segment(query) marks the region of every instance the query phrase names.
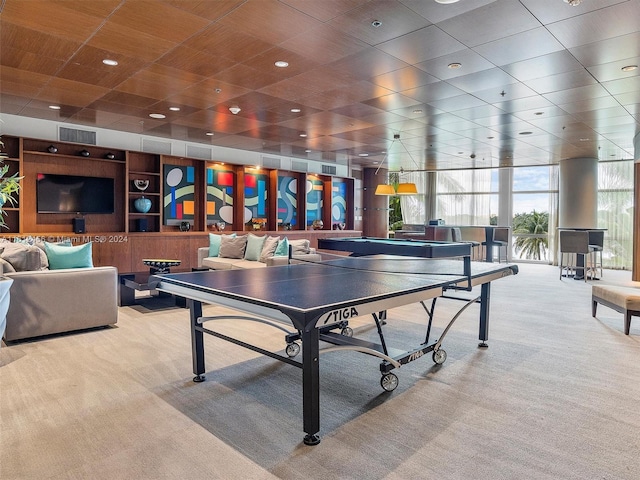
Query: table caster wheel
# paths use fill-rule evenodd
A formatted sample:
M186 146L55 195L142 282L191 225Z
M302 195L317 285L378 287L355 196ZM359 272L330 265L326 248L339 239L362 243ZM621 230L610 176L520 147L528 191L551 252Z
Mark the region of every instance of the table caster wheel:
M300 345L296 343L292 343L288 344L285 350L286 354L290 357L294 357L298 355L301 349Z
M387 373L382 376L380 383L382 388L387 392L391 392L397 388L399 382L398 378L395 374L391 373Z
M435 364L439 365L443 364L446 360L447 356L446 352L442 349L438 349L433 352L432 358Z
M342 336L353 337L353 330L352 328L347 326L348 327L344 327L341 331Z

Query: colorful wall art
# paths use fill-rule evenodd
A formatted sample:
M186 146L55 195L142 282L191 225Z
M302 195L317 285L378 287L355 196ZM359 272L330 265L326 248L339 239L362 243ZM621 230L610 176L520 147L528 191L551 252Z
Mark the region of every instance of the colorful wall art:
M307 226L312 225L314 220L322 220L323 196L323 182L319 179L312 177L308 177L306 184L307 221Z
M252 228L261 229L267 228L267 200L268 182L269 178L267 174L263 173L254 172L244 174L245 194L245 213L244 224L253 224Z
M178 225L184 221L193 221L195 213L194 184L195 178L195 171L194 167L188 166L180 166L164 164L164 190L165 194L163 200L163 217L165 225Z
M279 175L278 178L277 203L277 215L278 227L284 229L288 229L297 224L297 178L292 176L284 175Z
M332 198L331 217L333 225L337 224L342 225L346 223L346 205L347 183L338 179L333 179L332 192Z
M215 166L206 168L206 207L207 225L214 225L219 228L227 225L232 226L234 218L233 212L234 196L234 172L221 166Z

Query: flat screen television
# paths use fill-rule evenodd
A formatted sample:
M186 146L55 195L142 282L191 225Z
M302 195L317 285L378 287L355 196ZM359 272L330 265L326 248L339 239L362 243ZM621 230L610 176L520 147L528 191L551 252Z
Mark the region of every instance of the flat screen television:
M70 213L93 214L114 214L114 178L80 176L38 173L37 178L37 187L36 192L38 213Z

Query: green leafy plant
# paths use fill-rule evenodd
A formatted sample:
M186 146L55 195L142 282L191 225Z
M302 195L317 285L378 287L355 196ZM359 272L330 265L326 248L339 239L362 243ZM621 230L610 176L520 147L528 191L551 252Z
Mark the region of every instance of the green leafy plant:
M20 188L20 181L23 177L19 177L17 172L9 176L6 176L9 169L9 165L3 165L0 168L0 227L8 228L4 219L6 213L4 209L5 204L9 201L9 205L14 206L17 204L16 196ZM6 154L0 154L0 164L2 164ZM0 139L0 148L4 147L4 143Z

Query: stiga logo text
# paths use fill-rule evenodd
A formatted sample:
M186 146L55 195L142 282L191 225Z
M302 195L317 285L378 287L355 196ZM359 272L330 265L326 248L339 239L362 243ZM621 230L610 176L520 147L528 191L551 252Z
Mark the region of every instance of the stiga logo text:
M338 322L359 316L358 310L354 307L350 307L352 308L347 308L333 311L328 313L324 320L323 324Z

